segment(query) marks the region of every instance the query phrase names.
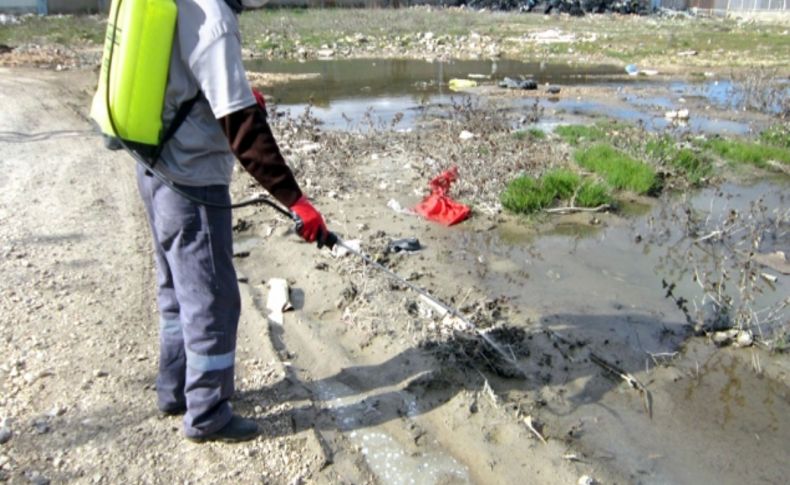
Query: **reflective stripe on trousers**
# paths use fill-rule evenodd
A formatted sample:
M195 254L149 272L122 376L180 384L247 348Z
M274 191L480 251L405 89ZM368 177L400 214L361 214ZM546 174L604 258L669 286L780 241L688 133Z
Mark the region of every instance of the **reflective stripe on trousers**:
M233 380L236 338L240 309L240 299L236 275L232 262L232 223L230 210L208 208L190 201L178 194L154 177L146 175L138 165L138 187L146 209L152 233L157 270L157 292L160 315L160 358L157 385L158 405L164 411L174 411L186 405L187 411L184 419L186 435L196 437L211 433L223 427L231 418L231 408L228 401L234 390ZM228 186L178 187L201 199L222 204L230 204Z

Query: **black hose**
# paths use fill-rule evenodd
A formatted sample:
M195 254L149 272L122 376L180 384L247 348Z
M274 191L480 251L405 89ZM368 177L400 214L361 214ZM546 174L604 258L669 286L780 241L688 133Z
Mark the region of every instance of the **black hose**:
M138 153L127 145L125 141L120 136L113 117L110 97L111 83L111 70L117 33L119 17L123 0L118 0L114 16L106 69L107 74L105 100L108 118L113 134L127 152L150 173L175 192L193 202L208 207L227 210L260 204L268 205L290 219L295 219L293 214L275 202L263 196L229 205L215 203L197 198L180 189L176 184L159 171L154 168L155 160L147 161Z

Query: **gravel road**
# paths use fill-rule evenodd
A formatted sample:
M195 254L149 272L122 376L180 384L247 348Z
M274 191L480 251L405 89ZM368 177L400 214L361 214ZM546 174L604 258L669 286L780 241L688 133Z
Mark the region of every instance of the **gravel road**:
M158 416L153 387L157 362L157 333L149 234L135 187L132 161L124 155L105 151L82 114L90 72L65 76L43 71L0 69L0 138L0 272L0 480L15 483L98 483L251 482L298 483L320 465L321 449L311 432L290 433L291 422L283 409L291 404L246 409L249 413L272 413L282 418L261 420L265 435L251 443L238 446L196 445L182 439L180 418ZM254 374L256 386L278 381L280 368L256 358L244 358L245 348L242 343L238 373ZM49 133L33 138L16 134ZM254 326L247 321L241 325L248 330Z

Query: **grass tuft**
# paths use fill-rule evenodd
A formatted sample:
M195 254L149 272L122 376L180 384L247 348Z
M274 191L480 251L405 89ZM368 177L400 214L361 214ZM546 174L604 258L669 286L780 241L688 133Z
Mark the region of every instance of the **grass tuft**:
M608 188L603 184L588 180L583 183L579 189L576 197L575 204L578 207L597 207L604 204L613 204L613 199Z
M658 179L653 168L646 164L638 161L606 144L598 144L591 147L577 151L574 158L581 166L601 175L612 188L629 190L639 194L647 194L656 191L659 186Z
M650 157L662 164L667 164L683 174L691 185L699 185L713 174L713 164L704 154L688 148L680 148L671 136L665 135L658 138L649 140L645 146L645 150Z
M545 132L538 128L533 127L526 130L519 130L512 132L512 138L519 140L524 140L530 138L536 140L541 140L546 138Z
M568 203L572 201L574 206L581 207L596 207L602 204L611 203L613 199L605 185L582 179L580 175L566 169L556 169L545 174L538 179L527 176L521 176L511 181L501 196L501 201L504 207L512 212L526 214L538 211L560 202Z
M606 139L607 133L603 126L599 125L566 125L566 126L557 126L554 131L558 135L566 142L575 146L583 142L596 142Z
M717 138L708 140L703 143L704 148L708 149L727 160L738 163L745 163L757 166L757 167L766 168L770 166L769 161L776 161L785 164L790 164L790 149L777 146L766 145L738 140Z
M525 175L517 178L511 181L501 196L501 202L504 207L512 212L526 214L538 211L547 206L551 203L551 199L541 189L539 182L535 179Z
M581 182L581 177L575 173L565 169L557 169L545 174L541 179L541 186L544 192L552 195L552 199L569 199L574 193Z
M760 135L760 140L765 144L787 149L790 149L790 125L775 125L763 131Z

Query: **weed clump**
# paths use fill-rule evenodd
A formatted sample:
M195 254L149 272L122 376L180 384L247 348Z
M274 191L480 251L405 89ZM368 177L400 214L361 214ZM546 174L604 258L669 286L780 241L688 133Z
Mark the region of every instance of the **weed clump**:
M613 199L608 188L603 184L587 180L582 183L576 196L575 205L579 207L597 207L606 204L611 204Z
M787 149L790 149L790 125L775 125L761 132L760 136L760 140L765 144Z
M607 137L607 133L603 126L599 125L569 125L565 126L559 126L553 131L558 135L566 142L574 146L578 145L583 142L595 142L603 140Z
M728 139L716 138L704 141L703 146L725 159L737 163L747 163L762 168L768 168L771 160L784 164L790 164L790 149L778 146Z
M512 212L525 214L538 211L547 206L551 203L552 199L547 197L547 195L541 188L539 182L535 179L525 175L517 178L510 182L501 196L501 202L504 207Z
M591 147L577 151L575 155L576 162L582 166L598 174L612 187L619 190L629 190L639 194L647 194L655 192L659 187L659 181L653 168L606 144L598 144Z
M658 138L648 141L645 146L645 152L658 163L663 165L668 166L684 175L688 182L692 185L699 185L713 174L713 164L704 154L689 148L678 147L674 140L667 134Z
M578 174L566 169L556 169L537 179L525 175L512 180L502 194L501 199L502 205L511 212L526 214L538 211L561 202L577 207L595 207L612 202L612 198L607 187L588 179L584 179Z
M519 140L531 139L536 140L541 140L546 138L546 135L544 131L538 128L533 127L526 130L518 130L513 132L512 135L514 139Z

